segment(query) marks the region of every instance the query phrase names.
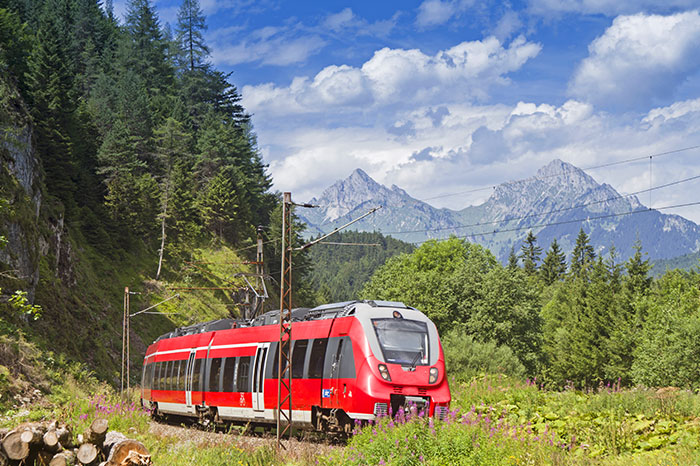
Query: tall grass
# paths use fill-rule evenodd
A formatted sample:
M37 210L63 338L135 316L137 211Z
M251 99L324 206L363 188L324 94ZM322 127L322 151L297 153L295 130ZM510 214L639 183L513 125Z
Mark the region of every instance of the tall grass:
M521 381L502 376L482 376L467 382L452 383L453 397L452 411L446 420L441 422L418 416L388 418L358 429L345 451L328 457L325 463L411 465L420 464L510 465L514 464L549 465L588 464L681 465L699 464L700 459L699 445L700 423L696 416L700 396L677 390L621 389L617 386L603 387L594 391L544 391L533 381Z

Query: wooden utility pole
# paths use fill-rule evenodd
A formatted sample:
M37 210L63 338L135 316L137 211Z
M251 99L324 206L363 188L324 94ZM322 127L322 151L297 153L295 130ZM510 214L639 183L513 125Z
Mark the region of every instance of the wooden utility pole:
M121 392L123 394L125 386L125 377L126 379L126 387L128 391L129 385L129 324L130 318L129 314L130 302L130 296L129 287L125 287L124 291L123 310L122 342L121 378L120 394Z
M292 208L291 193L285 191L283 195L282 226L282 241L280 293L280 302L278 356L278 373L277 420L277 449L286 449L282 439L286 436L291 439L292 411L291 346L292 274Z

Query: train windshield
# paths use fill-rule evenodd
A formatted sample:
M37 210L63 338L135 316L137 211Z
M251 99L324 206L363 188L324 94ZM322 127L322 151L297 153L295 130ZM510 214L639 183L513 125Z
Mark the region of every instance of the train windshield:
M392 318L390 319L373 319L372 323L384 356L385 362L412 366L428 364L429 359L428 332L427 325L423 322Z

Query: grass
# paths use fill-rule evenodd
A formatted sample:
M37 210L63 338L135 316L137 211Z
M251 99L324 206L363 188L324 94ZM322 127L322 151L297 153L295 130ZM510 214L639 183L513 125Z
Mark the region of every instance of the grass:
M617 387L603 387L594 391L545 391L531 381L520 381L501 376L479 376L467 382L453 384L453 404L449 418L441 423L419 416L381 420L375 424L361 428L349 442L346 449L326 459L326 464L340 463L357 465L384 464L406 465L421 464L499 465L695 465L700 463L699 443L700 421L697 417L700 397L690 392L671 389L662 390L638 389L622 390Z

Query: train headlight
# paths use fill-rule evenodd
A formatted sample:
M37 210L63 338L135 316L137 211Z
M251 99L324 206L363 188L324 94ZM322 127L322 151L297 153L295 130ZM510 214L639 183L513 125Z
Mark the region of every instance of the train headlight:
M438 368L434 367L432 367L429 372L429 384L433 384L437 382L439 373Z
M386 381L391 381L391 379L387 366L384 364L379 364L378 367L381 377Z

